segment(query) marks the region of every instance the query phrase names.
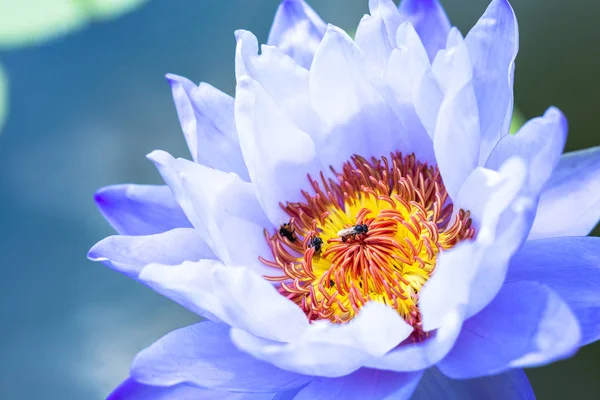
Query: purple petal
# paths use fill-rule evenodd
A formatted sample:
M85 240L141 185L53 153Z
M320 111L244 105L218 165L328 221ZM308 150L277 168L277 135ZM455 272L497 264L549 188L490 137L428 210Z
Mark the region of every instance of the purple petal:
M526 375L523 370L513 370L497 375L467 380L453 380L445 376L436 368L431 368L425 372L418 387L411 400L437 400L441 399L456 400L504 400L508 399L515 400L535 400L535 395Z
M219 261L203 260L195 263L186 262L176 266L153 264L146 266L139 275L141 281L159 293L170 298L186 308L209 319L222 321L233 327L246 330L257 336L276 341L287 341L299 337L309 325L305 315L297 305L278 293L272 285L260 276L247 268L222 265Z
M283 0L278 8L267 42L269 45L276 46L290 56L300 65L307 69L309 69L318 46L325 33L326 25L314 10L302 0Z
M166 186L138 185L125 184L105 187L99 190L95 195L96 204L104 216L117 232L123 235L149 235L164 232L176 228L192 227L190 223L176 201L170 189Z
M205 389L183 384L168 387L148 386L129 378L125 381L108 396L107 400L171 400L175 399L180 400L271 400L275 398L275 394L234 393L230 392Z
M259 196L260 203L271 222L277 226L289 219L278 204L286 201L302 201L303 197L299 189L308 185L306 173L317 176L322 167L318 158L315 144L310 136L296 127L258 82L247 76L239 77L236 92L236 119L242 148L252 181Z
M177 265L184 261L197 261L201 259L212 259L216 257L197 230L190 228L178 228L159 234L144 236L111 236L97 243L88 253L88 258L93 261L100 261L109 267L136 279L143 267L151 263L160 263L168 265Z
M365 305L356 318L345 324L333 324L328 321L318 321L309 325L302 335L286 343L282 343L261 339L238 329L232 329L232 340L241 349L258 358L290 371L318 376L333 377L344 376L357 370L371 359L380 357L406 339L413 329L399 315L396 311L380 303L370 302Z
M472 378L500 373L510 369L543 365L573 355L579 346L581 335L577 320L567 304L549 287L533 282L516 282L505 284L492 302L479 313L464 323L463 330L451 352L437 366L447 376L458 379Z
M513 88L515 61L518 51L518 30L516 18L512 8L507 0L493 0L481 18L468 34L465 39L474 71L474 87L479 108L479 115L481 126L481 149L479 165L483 165L498 141L509 132L513 108Z
M284 371L270 364L258 360L239 350L231 343L228 332L230 328L225 325L209 322L203 322L171 332L137 355L131 369L131 376L137 381L148 385L163 386L171 386L184 383L217 390L268 393L283 391L304 385L312 379L311 377Z
M266 266L259 261L258 256L269 256L271 251L264 238L264 228L272 228L256 197L254 186L250 183L243 181L235 174L212 169L183 159L173 159L168 153L156 151L148 156L157 166L162 176L172 189L177 200L194 226L201 233L220 260L227 264L239 264L253 269L262 274L277 274L278 270Z
M528 192L536 197L551 175L560 158L566 141L568 128L566 118L557 108L551 107L543 116L530 120L520 129L516 135L506 135L497 144L486 163L485 167L496 171L508 158L515 156L521 157L528 166L528 177L526 186Z
M543 190L539 203L536 217L528 239L540 239L552 237L571 236L585 236L593 230L600 218L600 161L600 146L593 148L565 154L560 160L553 174Z
M597 292L600 285L600 238L594 237L565 237L528 241L512 260L506 280L508 282L532 281L539 282L552 288L569 306L578 319L582 332L582 346L600 339L600 297Z
M385 371L366 369L362 369L343 377L330 379L326 378L317 378L306 387L300 391L294 400L389 400L402 400L411 398L411 395L419 382L422 372L409 373L398 373L389 371Z
M402 17L412 23L424 44L430 59L433 60L438 51L446 47L446 39L451 27L450 22L444 10L438 0L402 0L399 9Z
M235 126L234 115L234 101L231 97L206 83L202 83L198 86L184 77L168 74L167 78L170 83L177 111L184 134L194 161L213 168L228 172L236 172L243 180L248 180L248 172L243 159Z

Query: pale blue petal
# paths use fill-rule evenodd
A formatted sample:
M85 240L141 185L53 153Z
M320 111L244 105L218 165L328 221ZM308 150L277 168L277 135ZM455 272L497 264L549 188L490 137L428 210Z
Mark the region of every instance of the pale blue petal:
M205 388L218 390L248 392L271 393L288 390L304 385L312 379L311 377L284 371L272 365L256 359L234 346L229 337L229 326L211 322L203 322L176 330L168 334L138 354L131 367L131 377L141 383L157 386L173 386L179 384L191 384Z
M422 342L413 342L407 341L381 357L375 357L365 363L365 366L372 368L401 372L414 371L419 371L438 364L451 349L460 332L464 317L465 307L460 305L456 305L455 309L450 311L439 321L440 327L434 332L430 332L431 336Z
M258 52L258 39L250 32L239 29L236 33L237 44L236 49L236 76L238 80L247 75L259 84L275 103L296 126L313 137L318 135L322 125L317 114L313 109L310 103L309 86L309 72L300 66L291 58L275 46L262 46L260 56Z
M528 121L515 135L506 135L501 139L493 150L484 167L496 170L510 157L517 156L523 159L528 166L527 193L537 196L552 174L555 167L558 163L566 142L568 127L566 119L560 110L554 107L550 107L543 116Z
M466 45L459 32L453 28L448 37L448 49L439 52L432 65L432 71L444 96L439 111L433 136L435 154L445 186L451 199L455 200L464 181L477 166L479 158L480 132L478 107L472 80L472 69Z
M197 261L201 259L212 259L217 258L197 230L190 228L179 228L158 234L143 236L111 236L102 240L90 249L88 256L89 260L101 262L111 268L136 279L143 267L151 263L160 263L168 265L177 265L184 261Z
M432 63L432 70L439 85L444 94L449 95L455 94L467 84L473 80L473 68L466 43L460 31L456 28L452 28L448 34L447 41L447 47L438 53Z
M299 189L308 186L307 174L318 176L319 171L323 169L319 161L315 144L309 135L298 128L266 92L259 83L246 75L238 79L236 94L236 119L243 153L256 191L261 205L272 224L278 226L289 219L278 204L287 201L302 201L303 197Z
M465 39L474 71L474 87L479 107L479 115L481 127L481 148L479 165L484 165L490 153L500 139L509 133L513 107L513 91L515 60L518 52L518 28L516 18L512 8L507 0L494 0L477 23L468 34Z
M566 154L562 156L553 174L542 192L539 203L536 217L528 239L536 239L566 236L585 236L592 231L600 219L600 166L600 146Z
M445 98L441 105L434 136L434 149L439 168L446 189L451 199L456 199L461 187L469 175L477 166L479 154L479 126L474 93L471 84L467 84L455 94Z
M407 373L400 373L368 369L361 369L351 374L338 378L317 378L306 387L300 391L294 400L406 400L410 398L420 379L423 372Z
M399 7L400 12L402 17L412 23L424 44L430 59L433 60L438 51L445 48L447 36L451 26L450 22L444 10L438 0L402 0Z
M433 148L433 142L425 126L434 127L442 97L441 92L430 70L431 66L424 48L416 32L410 23L404 22L397 30L397 47L392 50L383 78L391 94L391 98L396 104L404 126L408 128L406 133L408 137L408 152L414 152L418 160L433 165L437 164ZM418 105L424 106L419 109Z
M425 285L420 294L420 307L423 317L424 329L430 330L438 327L446 314L454 310L461 305L467 307L467 316L473 315L487 305L501 288L511 256L515 253L524 241L533 217L532 213L534 202L527 197L521 195L525 184L526 172L524 163L518 159L510 159L501 167L499 172L478 168L469 176L459 195L456 207L471 211L477 234L475 241L465 242L450 250L441 253L438 258L435 273Z
M365 305L358 315L347 324L334 324L324 320L311 323L302 335L286 343L280 343L262 339L238 329L232 329L232 340L241 349L260 359L271 363L283 369L304 374L329 377L340 377L356 371L371 359L381 357L408 337L413 329L399 315L396 311L380 303L370 302Z
M216 260L201 260L197 262L184 262L178 265L150 264L145 266L139 273L139 280L158 293L174 301L183 307L209 320L219 322L227 319L224 307L215 292L213 282L213 278L215 270L222 267L222 263Z
M318 46L325 33L326 25L312 8L303 0L283 0L278 9L267 42L269 45L276 46L290 56L300 65L307 69L309 69Z
M463 243L439 255L435 273L425 285L420 293L419 304L423 320L423 329L432 332L432 336L421 343L406 343L393 350L380 359L373 360L367 365L374 368L402 371L415 371L429 367L441 361L452 348L459 334L466 315L470 307L482 307L489 302L500 288L504 279L504 272L510 256L502 254L506 246L507 238L514 234L514 229L503 230L498 226L500 217L513 203L523 185L525 173L524 164L513 159L500 172L486 171L479 167L465 184L482 192L469 198L480 215L480 223L477 241ZM495 242L495 235L504 239Z
M144 385L130 378L124 382L108 396L107 400L211 400L271 400L276 398L274 394L252 393L238 393L205 389L183 384L167 387L163 387Z
M466 321L452 351L437 366L447 376L457 379L465 379L495 374L515 368L530 367L544 365L572 355L578 349L581 335L577 320L567 304L550 287L534 282L514 282L505 284L492 302L479 313Z
M507 372L497 375L467 380L453 380L443 375L440 371L435 368L431 368L425 372L418 387L411 400L485 400L535 400L535 395L527 377L524 371L520 369Z
M443 93L431 69L427 69L419 81L412 82L415 86L413 90L413 102L415 110L419 118L429 137L433 139L435 132L439 112L443 99ZM390 62L394 59L392 55Z
M413 94L417 89L417 84L428 71L431 66L426 54L425 49L413 26L410 23L406 22L398 27L396 39L397 46L391 53L384 78L386 83L393 89L395 97L399 103L404 103L411 104L413 99Z
M257 336L276 341L292 340L302 335L309 323L305 315L297 305L283 296L268 282L255 272L243 267L226 266L217 261L202 260L194 263L188 261L176 266L152 264L145 267L140 274L140 280L159 293L168 297L194 312L211 319L223 321L233 327L246 330Z
M392 0L369 0L370 15L365 15L361 20L357 29L355 37L356 43L365 54L371 63L381 72L385 69L392 49L396 47L396 33L401 21L398 10Z
M375 84L369 77L368 64L363 52L342 29L330 25L324 38L316 54L310 73L310 93L312 106L320 115L325 127L326 135L319 144L319 153L323 164L338 168L354 154L358 154L366 158L386 156L392 151L397 150L410 153L407 131L409 127L404 126L394 110L378 89L385 90L380 83Z
M248 172L243 159L235 126L234 115L234 99L207 83L202 83L198 86L184 77L168 74L167 78L170 83L176 108L184 134L193 159L198 163L227 172L236 172L243 180L248 180Z
M563 237L528 241L518 253L512 259L505 282L533 281L541 283L550 287L566 302L578 319L582 332L582 346L600 339L600 298L598 290L600 286L600 238L594 237Z
M173 191L175 197L194 226L203 236L220 260L227 264L239 264L253 269L262 274L277 274L278 270L266 266L258 260L259 256L267 257L271 255L271 251L264 237L264 230L273 228L266 217L258 201L252 184L241 180L238 175L213 169L182 159L173 159L168 153L156 151L148 156L157 166L161 174Z
M192 226L176 201L170 189L166 186L124 184L105 187L96 192L95 197L96 204L104 216L117 232L123 235L149 235L164 232L176 228Z

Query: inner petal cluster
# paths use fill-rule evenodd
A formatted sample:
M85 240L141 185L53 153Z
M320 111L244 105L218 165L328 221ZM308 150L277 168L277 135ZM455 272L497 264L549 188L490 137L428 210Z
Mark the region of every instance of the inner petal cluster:
M290 220L273 233L265 231L265 237L272 251L273 260L261 259L264 264L283 270L283 277L265 277L278 283L278 290L301 307L311 321L325 319L339 324L351 320L368 301L375 301L386 304L395 309L417 331L422 331L418 303L420 290L434 272L438 253L474 236L469 212L462 210L455 212L443 184L438 168L416 160L414 155L403 156L397 152L387 158L367 160L359 156L353 156L339 172L332 168L332 178L321 172L319 182L308 175L314 194L302 191L305 202L280 204L284 211L290 216Z

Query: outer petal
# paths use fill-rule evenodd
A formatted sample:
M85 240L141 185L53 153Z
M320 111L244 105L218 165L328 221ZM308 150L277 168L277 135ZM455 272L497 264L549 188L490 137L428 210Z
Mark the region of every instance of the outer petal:
M370 359L380 357L403 341L412 332L412 328L392 309L379 303L372 302L365 305L357 317L347 324L341 325L332 324L327 321L319 321L310 325L301 336L286 343L279 343L258 338L238 329L232 329L232 340L241 349L260 359L267 361L283 369L304 374L329 377L337 377L349 374L359 369Z
M493 0L478 22L472 29L465 39L474 71L474 87L479 107L481 128L481 148L479 165L483 165L492 150L501 138L509 133L513 107L513 88L515 61L518 51L518 28L516 18L512 8L507 0Z
M189 384L215 390L270 393L288 390L304 385L313 378L281 370L270 364L258 360L236 348L231 342L228 334L229 326L210 322L203 322L171 332L137 355L131 369L131 377L141 383L157 386L171 386L181 384Z
M539 203L536 217L528 239L536 239L565 236L585 236L592 231L600 219L600 162L600 146L593 148L565 154L560 160L554 172L542 193Z
M517 159L511 159L497 172L478 168L471 175L462 189L455 206L472 212L473 219L477 230L477 236L475 241L464 243L439 255L435 273L425 286L420 295L420 307L423 314L423 323L426 330L437 328L446 314L456 309L457 305L461 304L467 307L467 316L473 315L487 305L501 288L511 256L515 253L524 241L532 219L533 200L521 195L526 179L524 163Z
M408 373L398 373L387 371L383 371L366 369L362 369L344 377L331 379L321 378L316 379L298 393L294 400L401 400L410 398L421 378L422 372Z
M269 45L276 46L290 56L300 65L307 69L309 69L318 46L325 33L326 25L312 8L303 0L283 0L280 5L276 14L267 42Z
M493 150L485 166L490 169L497 170L508 158L516 156L521 157L528 166L527 192L533 194L539 193L551 175L560 158L566 141L568 128L566 118L557 108L551 107L543 116L529 121L520 129L516 135L508 135L503 137Z
M546 286L532 282L506 283L494 300L484 310L465 322L463 330L451 352L437 365L443 373L453 378L462 379L484 376L506 371L513 368L539 366L570 356L578 349L581 335L577 320L567 305L556 293Z
M569 306L577 318L582 330L582 346L600 339L600 296L598 296L598 287L600 287L600 238L594 237L565 237L528 241L518 253L512 259L506 280L506 282L535 281L551 287Z
M202 83L198 86L184 77L168 74L167 78L171 86L177 111L184 134L194 161L227 172L236 172L243 180L248 180L248 172L244 163L234 122L234 101L231 97L206 83Z
M151 263L160 263L168 265L175 265L185 261L197 261L201 259L211 259L216 257L197 230L190 228L178 228L159 234L144 236L111 236L97 243L88 253L88 258L93 261L100 261L109 267L136 279L143 267Z
M236 93L236 121L240 135L242 150L261 205L271 222L277 226L289 218L279 207L279 203L285 201L301 201L302 195L298 188L304 187L307 183L306 173L316 176L322 168L317 156L315 144L309 135L297 128L257 82L247 76L239 77Z
M198 229L220 260L227 264L239 264L253 269L262 274L278 274L277 270L262 264L258 258L259 254L265 256L270 255L270 250L264 238L263 230L271 226L259 204L252 184L242 181L237 175L216 170L181 159L174 160L168 153L156 151L148 156L157 166L161 174L173 191L177 200L196 229Z
M512 370L502 374L475 379L465 380L453 380L443 375L435 368L431 368L424 373L422 380L414 394L411 400L437 400L441 399L452 400L504 400L508 399L515 400L535 400L535 396L524 370Z
M194 312L210 319L222 321L233 327L246 330L258 336L277 341L291 340L299 337L308 326L307 318L299 307L276 291L267 281L247 268L226 266L217 261L203 260L195 263L186 262L176 266L153 264L146 266L140 274L140 280L159 293L168 297Z
M396 113L379 90L382 86L374 83L369 77L368 64L362 51L345 32L338 28L330 25L316 55L310 74L310 94L313 107L321 117L328 133L319 144L319 152L323 164L338 168L354 154L359 154L367 158L373 156L379 157L390 154L390 150L411 151L408 141L407 127L403 126Z
M474 209L476 215L483 215L482 222L478 229L478 241L463 243L439 255L436 272L420 292L419 304L422 315L424 329L433 333L432 337L421 343L412 344L405 343L379 359L375 359L368 363L369 367L398 371L415 371L429 367L441 361L452 348L461 330L462 324L471 307L482 307L490 301L502 284L505 270L510 254L504 255L506 238L514 235L514 229L503 230L498 225L500 215L513 203L524 181L524 164L513 159L502 170L502 174L492 171L487 172L477 169L466 183L482 192L478 198L475 191L469 190L471 200L477 205L478 209ZM493 253L490 249L494 250L501 255L495 254L488 261L487 252ZM499 241L496 248L495 235L505 238Z
M166 186L138 185L124 184L105 187L96 192L95 197L96 204L104 216L117 232L123 235L150 235L181 227L191 227L190 223L176 201L170 189Z
M235 393L205 389L183 384L169 387L161 387L144 385L130 378L120 385L106 400L170 400L174 399L181 400L271 400L275 398L276 394L248 393Z
M451 27L450 22L446 14L438 0L402 0L399 8L401 16L412 23L424 44L427 50L430 60L433 60L438 51L445 48L446 38Z

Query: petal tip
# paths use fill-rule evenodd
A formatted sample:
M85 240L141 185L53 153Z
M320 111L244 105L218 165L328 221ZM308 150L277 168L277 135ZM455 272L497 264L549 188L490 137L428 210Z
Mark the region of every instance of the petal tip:
M162 150L155 150L148 154L147 154L146 158L158 165L166 165L170 162L174 160L172 156L168 153Z
M111 237L109 237L100 241L90 248L86 255L87 259L94 262L100 262L108 260L107 258L102 256L100 248L102 247L103 243L104 243Z

